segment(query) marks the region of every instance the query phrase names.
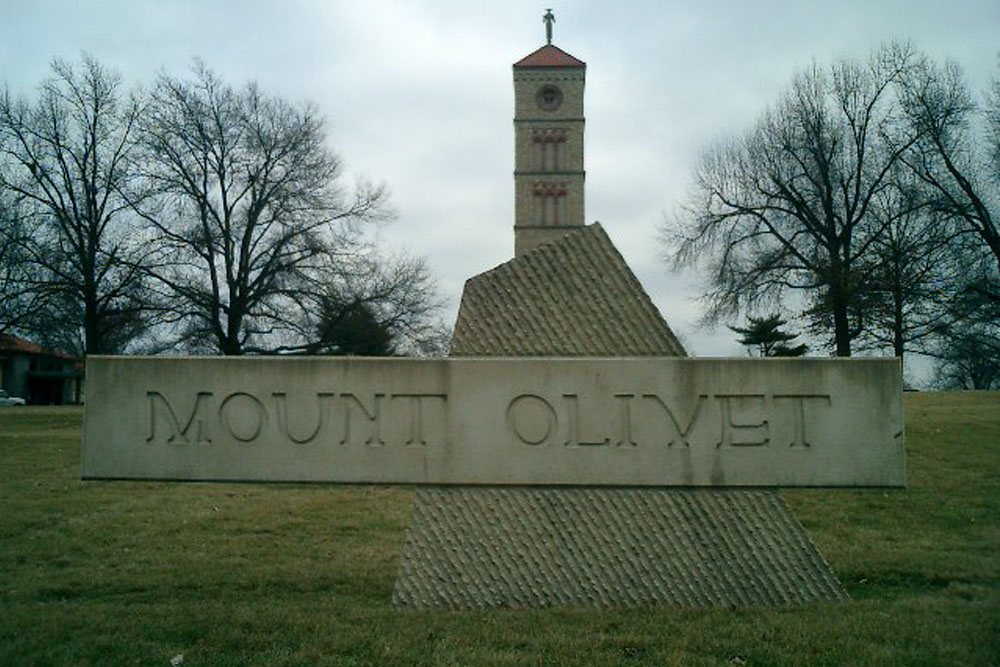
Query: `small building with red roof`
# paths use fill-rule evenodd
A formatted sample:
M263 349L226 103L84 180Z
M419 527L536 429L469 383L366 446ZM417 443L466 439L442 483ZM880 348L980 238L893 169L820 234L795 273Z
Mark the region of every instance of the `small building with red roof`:
M25 398L28 405L51 405L76 404L81 402L84 376L82 362L71 355L46 348L35 343L10 334L0 334L0 387L10 395Z

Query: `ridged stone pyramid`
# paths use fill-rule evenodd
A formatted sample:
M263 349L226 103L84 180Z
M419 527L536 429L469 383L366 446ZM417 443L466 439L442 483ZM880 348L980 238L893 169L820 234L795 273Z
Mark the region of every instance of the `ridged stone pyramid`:
M393 595L395 606L469 608L563 606L630 607L660 605L695 607L794 604L845 599L845 592L777 491L596 488L519 488L453 487L419 489ZM566 235L467 281L455 330L452 355L459 356L685 356L684 350L602 228L597 224L568 231Z

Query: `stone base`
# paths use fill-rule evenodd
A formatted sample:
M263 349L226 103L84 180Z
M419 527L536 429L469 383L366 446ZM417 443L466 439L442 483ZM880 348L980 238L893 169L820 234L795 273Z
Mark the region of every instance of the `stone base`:
M542 607L556 605L596 607L794 605L847 599L847 594L779 495L775 491L557 488L429 487L419 490L393 594L393 605L420 608Z

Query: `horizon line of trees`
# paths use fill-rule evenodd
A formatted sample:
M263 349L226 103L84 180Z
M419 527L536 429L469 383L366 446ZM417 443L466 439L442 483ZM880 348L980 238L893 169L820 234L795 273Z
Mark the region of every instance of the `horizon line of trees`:
M908 44L890 43L872 52L866 60L844 59L825 66L814 63L799 73L748 131L721 139L705 150L694 171L694 188L679 214L665 221L661 229L666 259L673 267L694 266L705 271L704 324L718 324L745 315L752 326L762 324L758 314L788 313L838 357L863 352L919 353L937 359L939 386L1000 388L1000 119L1000 79L978 100L956 62L937 63Z
M372 230L394 217L386 186L363 181L347 186L340 157L328 149L325 124L314 105L292 103L262 91L254 83L233 87L199 61L185 78L159 73L149 91L124 91L120 76L85 53L77 65L56 59L33 100L15 99L5 86L0 99L0 330L29 336L50 347L82 355L176 351L226 354L416 354L440 351L448 342L435 283L423 259L380 249Z

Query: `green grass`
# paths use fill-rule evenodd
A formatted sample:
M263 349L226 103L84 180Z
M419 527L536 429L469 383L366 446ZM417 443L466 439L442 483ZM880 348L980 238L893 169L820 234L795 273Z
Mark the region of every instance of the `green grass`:
M798 608L754 608L734 610L515 610L471 613L395 610L389 600L412 503L412 492L407 488L79 482L80 409L22 408L0 410L0 665L169 665L173 655L184 654L183 665L572 665L842 665L1000 665L1000 393L906 395L909 488L904 491L860 490L785 491L785 497L852 596L851 602Z

